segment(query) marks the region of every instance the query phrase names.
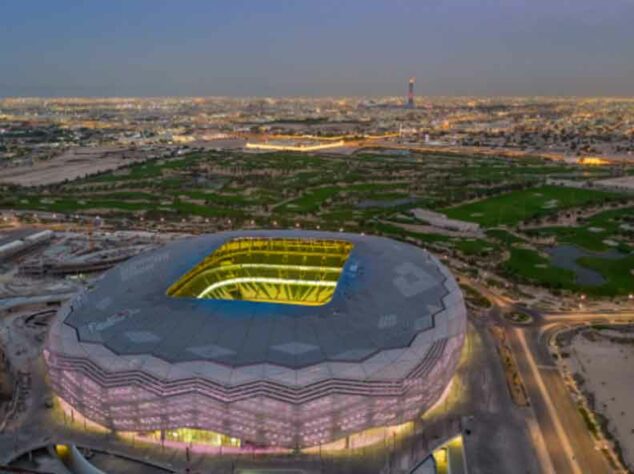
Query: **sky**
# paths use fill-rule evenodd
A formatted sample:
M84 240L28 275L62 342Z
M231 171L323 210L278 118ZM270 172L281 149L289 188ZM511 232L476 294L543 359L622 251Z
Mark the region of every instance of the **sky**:
M499 95L634 96L634 0L0 0L0 96L359 96L404 95L408 77L416 76L416 95Z

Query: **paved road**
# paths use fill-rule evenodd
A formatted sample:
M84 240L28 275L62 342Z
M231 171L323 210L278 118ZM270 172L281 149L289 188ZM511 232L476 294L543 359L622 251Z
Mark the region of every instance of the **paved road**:
M505 326L510 346L516 358L521 378L524 383L552 466L543 466L544 470L553 470L558 474L601 474L614 472L604 455L598 448L558 370L548 348L549 334L556 329L594 322L608 323L634 319L634 312L628 311L582 312L542 314L535 310L527 310L506 298L501 297L482 285L470 281L470 283L489 298L495 304L490 313L492 317ZM513 326L501 317L501 308L510 309L520 309L529 313L534 318L534 322L527 326Z
M555 314L543 315L533 312L535 324L525 327L513 326L502 320L497 305L487 318L473 319L463 361L458 370L454 399L445 400L441 416L461 417L465 427L465 450L470 474L557 472L562 473L607 473L612 472L602 454L594 448L594 443L550 356L544 332L554 326L593 321L609 321L623 316L612 314ZM0 453L11 451L21 445L36 445L60 439L71 440L86 446L96 445L112 447L116 451L150 457L164 465L183 466L183 454L154 446L141 449L132 447L106 435L79 431L74 426L63 427L55 423L40 423L52 416L43 406L49 394L45 381L45 368L41 358L33 359L33 353L25 364L34 377L29 408L22 418L22 423L7 433L0 434ZM509 397L503 372L492 336L487 329L492 319L504 324L532 405L528 408L518 408ZM352 459L342 464L333 460L325 461L330 472L372 472L367 463L374 463L375 469L385 461L385 454L368 450L361 459ZM202 455L192 457L191 467L204 468L214 467L217 472L231 472L233 459L207 459ZM319 469L319 462L307 462L278 467L282 468ZM14 346L21 338L19 328L14 328L17 336L13 341ZM16 318L12 316L3 320L5 325ZM412 452L405 443L399 450ZM510 302L496 300L502 307Z
M517 359L518 366L543 436L554 468L557 473L589 474L594 473L599 474L611 472L611 468L601 452L596 450L594 442L551 357L545 360L542 348L539 344L539 331L531 327L530 329L516 329L509 331L510 342Z
M600 474L614 472L608 461L598 447L561 376L548 349L549 337L555 330L592 322L608 323L633 317L632 313L611 314L581 313L570 314L537 315L535 324L525 328L520 328L508 331L513 349L517 359L521 375L526 387L551 459L557 473Z

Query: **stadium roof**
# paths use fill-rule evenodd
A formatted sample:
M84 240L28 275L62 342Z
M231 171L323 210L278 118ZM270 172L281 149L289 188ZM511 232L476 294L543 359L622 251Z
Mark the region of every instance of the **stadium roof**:
M134 258L110 271L89 290L73 301L72 310L64 322L76 329L80 342L101 344L118 355L152 355L170 363L193 361L211 361L233 367L267 363L295 369L323 362L360 362L384 350L407 347L417 335L434 327L434 315L444 310L443 299L457 287L446 269L429 253L411 245L380 237L341 233L278 230L272 231L240 231L219 233L181 240ZM209 299L168 295L168 290L185 275L226 243L236 239L295 239L343 241L352 244L341 268L332 297L323 304L310 305L228 299ZM434 333L444 330L436 326Z

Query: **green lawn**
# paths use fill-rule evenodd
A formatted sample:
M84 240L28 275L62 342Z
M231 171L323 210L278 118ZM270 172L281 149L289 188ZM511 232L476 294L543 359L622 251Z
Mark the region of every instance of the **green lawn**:
M578 259L577 263L583 266L597 271L602 274L606 281L602 286L588 286L578 285L575 281L575 275L573 271L552 266L549 258L543 256L532 250L521 248L510 248L510 259L503 263L503 268L511 275L536 284L558 289L565 289L594 296L622 296L634 292L634 276L631 272L634 268L634 255L615 260L605 259L597 257L583 257Z
M549 235L555 236L558 242L566 244L576 245L591 251L595 251L599 252L608 250L614 246L608 245L605 241L613 241L619 244L617 248L625 253L630 250L625 242L627 231L621 227L626 224L634 225L634 207L630 208L610 210L597 214L586 220L583 224L573 227L547 227L531 230L529 233L542 236ZM632 236L632 230L628 233Z
M156 201L161 199L161 197L157 195L146 192L128 191L114 191L116 192L103 193L88 195L83 195L77 199L98 199L117 200L126 201L130 200L139 201ZM55 199L54 197L51 199Z
M324 201L338 193L341 189L337 187L328 186L314 189L308 191L300 197L288 202L282 206L279 207L278 210L295 212L300 213L310 213L315 212Z
M176 201L169 207L178 213L186 215L195 215L205 217L244 217L244 213L239 210L235 210L231 209L214 207L210 205L201 205L180 201Z
M558 243L575 245L591 251L601 252L608 250L613 247L603 242L606 240L612 240L609 233L593 231L586 227L546 227L528 232L532 235L547 236L552 236L556 237Z
M183 191L179 190L174 193L180 196L186 196L192 199L208 201L214 205L234 207L251 205L255 203L259 203L260 199L257 197L252 200L245 196L221 194L214 192L194 190L196 191Z
M634 255L615 260L605 259L593 257L583 257L578 260L579 264L597 271L607 280L605 284L599 287L601 294L610 295L624 295L634 293L634 275L632 272L634 269ZM593 289L589 289L589 292L594 293Z
M510 248L510 258L503 265L504 269L510 274L530 281L536 283L544 284L554 288L573 288L575 285L575 275L573 271L552 266L548 258L542 256L534 250L519 248Z
M498 246L481 239L453 239L451 245L465 255L470 256L482 256L487 255L498 249Z
M479 201L441 210L451 218L469 221L477 222L486 227L491 227L501 225L514 225L529 218L546 215L562 209L592 204L596 204L620 198L620 194L585 189L569 188L554 186L541 186L541 187L511 192Z
M524 242L525 240L503 229L486 229L486 235L496 240L508 245Z

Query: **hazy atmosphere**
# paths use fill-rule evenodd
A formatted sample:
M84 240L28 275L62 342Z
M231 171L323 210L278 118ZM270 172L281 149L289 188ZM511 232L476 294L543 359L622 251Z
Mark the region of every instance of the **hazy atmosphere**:
M0 472L43 474L634 474L634 0L0 0Z
M419 93L429 95L560 95L629 96L634 94L634 2L630 0L561 0L551 1L493 0L478 2L464 0L394 1L359 0L281 1L265 2L253 0L177 1L15 1L0 2L0 96L105 96L224 95L237 96L402 95L404 77L416 76Z

